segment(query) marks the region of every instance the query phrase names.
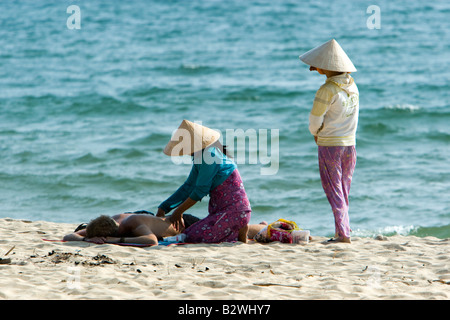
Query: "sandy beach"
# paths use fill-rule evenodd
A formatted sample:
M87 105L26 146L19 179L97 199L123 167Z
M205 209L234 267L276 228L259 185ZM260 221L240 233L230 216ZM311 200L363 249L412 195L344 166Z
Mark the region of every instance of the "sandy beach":
M255 243L191 244L139 248L106 244L98 245L85 242L50 242L42 239L59 240L78 225L51 222L18 220L3 218L0 222L0 300L35 299L79 300L86 299L114 299L217 300L280 300L329 299L337 300L356 299L450 299L450 239L440 239L432 237L397 236L372 238L354 238L352 244L324 244L325 238L316 237L307 245L274 243L266 244Z

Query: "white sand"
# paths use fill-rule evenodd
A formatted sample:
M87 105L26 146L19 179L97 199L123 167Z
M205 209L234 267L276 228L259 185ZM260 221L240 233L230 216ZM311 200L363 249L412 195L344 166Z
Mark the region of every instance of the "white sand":
M32 222L5 218L0 220L0 258L11 259L10 263L0 265L0 299L207 299L272 300L285 299L450 299L450 239L439 239L431 237L395 236L380 240L369 238L354 238L352 244L323 244L324 238L316 238L307 245L243 243L207 244L138 248L113 245L97 245L84 242L46 242L41 239L61 239L66 234L72 232L77 225L38 221ZM6 256L4 255L14 246L13 250Z

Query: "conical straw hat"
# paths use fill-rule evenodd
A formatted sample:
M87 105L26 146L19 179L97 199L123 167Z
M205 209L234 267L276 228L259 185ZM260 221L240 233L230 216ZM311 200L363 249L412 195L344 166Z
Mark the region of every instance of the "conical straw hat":
M164 153L169 156L174 156L191 155L195 152L199 151L211 145L220 138L220 132L211 129L196 123L187 120L183 120L179 127L173 134L169 142L164 149Z
M355 72L357 71L355 67L347 55L335 39L329 41L307 52L299 57L303 62L311 66L322 69L331 71L342 72Z

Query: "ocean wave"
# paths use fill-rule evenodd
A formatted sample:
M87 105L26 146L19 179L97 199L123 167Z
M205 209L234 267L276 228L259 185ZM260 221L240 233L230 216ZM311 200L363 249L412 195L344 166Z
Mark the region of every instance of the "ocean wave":
M420 237L425 237L430 236L443 239L450 238L450 223L449 225L439 226L434 226L428 227L409 225L387 226L371 230L372 229L357 229L352 231L352 236L363 237L374 237L378 235L389 236L393 236L397 235L408 236L410 235Z
M447 224L449 225L430 227L417 227L410 231L409 235L412 235L420 237L424 237L431 236L443 239L450 238L450 224Z
M420 119L423 117L429 117L431 118L440 117L438 118L450 116L450 105L444 106L435 107L418 105L412 104L390 104L378 108L368 109L361 109L360 117L363 118L367 116L371 119L381 119L394 120L396 121L404 119L402 118L391 118L397 115L402 115L406 117L405 119L415 118Z
M196 75L205 74L218 73L222 74L225 70L225 68L209 66L207 65L191 64L187 63L185 64L181 64L177 70L178 71L183 74L188 75Z
M153 146L164 146L170 138L170 135L159 133L151 133L149 134L135 139L128 142L129 145L138 146L144 146L148 147Z
M74 163L79 165L86 164L91 164L98 163L103 161L103 159L95 156L91 153L87 153L74 159Z
M360 229L352 230L352 236L365 237L373 237L380 234L385 236L402 235L409 235L416 227L412 225L401 225L397 226L387 226L375 229Z
M107 150L107 156L114 156L120 158L132 159L137 158L142 158L147 156L147 153L142 150L134 148L114 148Z
M394 105L390 105L383 107L383 109L388 110L400 111L413 112L421 110L421 107L415 105L409 104L396 104Z
M146 86L139 86L139 87L131 89L126 90L121 93L121 97L128 98L142 98L159 97L160 94L164 95L165 94L169 93L173 89L163 87L153 86L148 87Z
M96 94L86 94L88 95L83 95L72 98L69 105L64 111L74 113L81 116L110 115L123 115L133 113L137 113L148 110L147 108L131 101L118 99L111 96L107 96Z
M383 134L388 134L397 133L399 129L394 127L391 125L380 122L374 122L376 123L362 124L361 127L361 131L364 135L366 133Z
M217 73L222 75L226 72L226 68L215 66L199 64L191 63L183 63L179 65L174 67L164 66L157 66L150 69L154 72L158 72L165 76L170 75L179 75L192 76L207 75Z
M391 134L400 135L407 139L414 139L427 138L447 141L449 133L447 129L448 127L446 120L450 115L450 108L446 107L430 107L426 108L418 105L402 104L390 105L377 109L362 110L360 116L360 129L359 133L363 134L367 133L372 134Z
M258 204L256 205L252 205L252 210L253 212L257 212L258 216L261 215L263 216L268 214L270 215L279 208L278 206L266 205L262 204Z
M424 135L428 139L433 141L450 142L450 132L446 132L437 130L432 130Z

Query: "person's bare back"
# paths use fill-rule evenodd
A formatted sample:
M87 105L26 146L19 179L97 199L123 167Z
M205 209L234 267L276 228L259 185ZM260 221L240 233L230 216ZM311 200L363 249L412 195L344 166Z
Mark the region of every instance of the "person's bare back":
M133 214L126 217L121 221L119 225L118 236L125 237L129 236L129 237L142 235L143 233L148 234L150 233L155 235L158 238L160 238L177 235L179 232L175 230L168 217L161 218L150 215Z

